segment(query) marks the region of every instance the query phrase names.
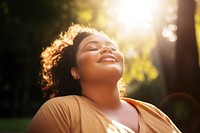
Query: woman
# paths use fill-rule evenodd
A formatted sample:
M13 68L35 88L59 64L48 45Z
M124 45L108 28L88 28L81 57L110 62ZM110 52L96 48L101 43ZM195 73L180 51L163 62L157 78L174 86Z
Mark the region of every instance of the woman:
M124 70L124 59L113 40L103 33L91 28L78 25L72 25L68 30L68 31L61 35L59 39L55 40L53 44L42 52L43 80L43 91L45 96L50 98L38 111L32 120L27 130L27 133L105 133L113 132L118 133L156 133L176 133L180 132L168 117L153 105L143 102L123 97L124 91L121 80Z

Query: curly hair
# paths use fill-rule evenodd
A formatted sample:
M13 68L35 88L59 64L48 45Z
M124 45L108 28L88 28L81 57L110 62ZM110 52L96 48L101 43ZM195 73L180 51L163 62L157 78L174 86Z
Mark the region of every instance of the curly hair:
M43 93L45 98L52 98L56 96L73 95L81 95L81 87L79 81L74 79L71 74L71 68L77 66L76 59L76 55L78 48L79 45L82 40L88 36L93 34L102 35L108 37L105 33L98 31L95 29L76 24L72 24L66 32L61 33L58 39L57 39L48 47L41 53L42 61L41 59L42 69L42 81L41 79L42 91ZM124 87L121 87L120 94L125 92L125 91Z

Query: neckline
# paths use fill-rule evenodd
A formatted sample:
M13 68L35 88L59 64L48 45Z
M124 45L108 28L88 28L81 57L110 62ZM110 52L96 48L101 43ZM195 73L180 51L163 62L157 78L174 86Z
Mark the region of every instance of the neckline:
M96 106L92 104L92 100L91 102L87 97L81 96L79 97L84 100L88 105L89 106L93 109L107 121L110 123L111 123L117 126L124 127L122 128L129 132L132 133L137 133L129 127L117 121L109 119L108 117L104 115L102 111L101 111L96 107L94 107ZM137 107L135 105L134 106L132 102L128 101L128 99L124 98L119 98L122 100L126 102L135 108L136 108L136 109L138 113L138 127L139 125L138 130L139 133L141 131L140 128L141 115Z

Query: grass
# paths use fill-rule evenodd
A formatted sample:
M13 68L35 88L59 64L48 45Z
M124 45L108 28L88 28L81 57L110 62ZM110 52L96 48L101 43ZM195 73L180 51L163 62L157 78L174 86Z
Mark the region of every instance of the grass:
M25 132L23 131L27 128L29 121L32 119L28 118L14 118L10 119L0 118L0 132L5 132L9 131L14 132Z

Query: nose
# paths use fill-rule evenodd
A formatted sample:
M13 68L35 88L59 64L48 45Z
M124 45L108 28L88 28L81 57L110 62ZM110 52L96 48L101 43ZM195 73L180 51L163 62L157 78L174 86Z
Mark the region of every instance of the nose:
M100 52L101 54L106 53L112 53L111 47L107 46L103 46Z

